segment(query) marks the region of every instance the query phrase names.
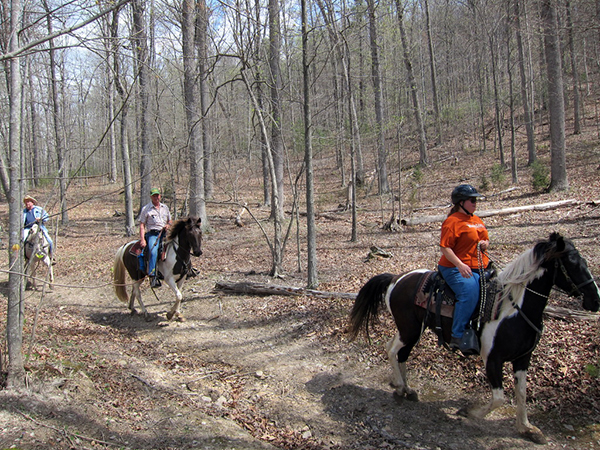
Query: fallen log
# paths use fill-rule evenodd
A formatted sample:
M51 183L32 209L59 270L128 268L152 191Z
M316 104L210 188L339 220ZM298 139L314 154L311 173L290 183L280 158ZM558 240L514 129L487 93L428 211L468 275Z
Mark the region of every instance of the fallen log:
M272 295L295 296L309 296L321 298L333 298L355 300L357 295L356 293L333 292L316 290L289 286L281 286L262 283L248 282L235 282L221 281L215 283L213 290L231 295L248 295L265 296ZM600 314L548 305L544 312L546 316L553 318L565 320L600 320Z
M580 201L573 199L534 205L528 205L503 209L482 211L477 212L476 215L482 218L498 215L504 215L513 214L526 211L543 211L555 209L562 207L579 205ZM443 222L447 216L447 214L441 214L443 215L425 216L417 217L401 220L401 224L407 226L433 222Z
M600 320L600 314L581 310L574 310L562 307L555 306L551 305L547 305L544 311L544 314L549 317L559 319L566 320L570 319L579 320Z
M271 295L283 295L300 296L304 295L322 298L336 298L355 299L357 294L351 293L343 293L323 291L287 286L279 286L261 283L245 282L230 282L222 281L215 283L214 290L230 294Z

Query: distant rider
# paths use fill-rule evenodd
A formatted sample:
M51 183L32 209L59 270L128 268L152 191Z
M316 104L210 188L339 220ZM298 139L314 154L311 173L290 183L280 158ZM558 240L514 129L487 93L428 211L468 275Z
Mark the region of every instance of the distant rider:
M41 207L37 205L37 201L32 195L26 195L23 200L25 207L23 211L23 221L24 225L23 232L23 243L27 240L32 227L36 223L38 223L50 247L50 253L51 259L53 254L53 242L49 234L45 224L49 219L48 213Z

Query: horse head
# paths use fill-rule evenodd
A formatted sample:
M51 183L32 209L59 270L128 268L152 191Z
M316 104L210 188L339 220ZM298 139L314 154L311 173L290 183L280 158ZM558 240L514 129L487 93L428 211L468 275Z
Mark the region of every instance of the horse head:
M179 237L179 244L186 247L189 246L191 253L197 257L202 255L202 238L201 219L191 216L186 219L182 219L176 222L169 234L169 239L172 239L177 236Z
M550 240L539 244L545 249L545 256L543 265L547 268L554 264L555 275L554 278L554 284L572 297L583 297L583 305L584 309L595 312L600 309L600 291L589 269L586 261L575 247L572 241L563 237L557 232L550 234Z
M189 217L186 222L187 236L188 241L191 245L192 254L197 257L202 256L202 239L201 218Z

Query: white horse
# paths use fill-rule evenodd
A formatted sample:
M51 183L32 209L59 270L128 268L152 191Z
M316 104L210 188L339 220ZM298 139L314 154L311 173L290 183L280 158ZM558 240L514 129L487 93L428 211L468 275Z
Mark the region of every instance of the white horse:
M34 223L30 229L24 242L25 258L26 258L25 267L25 273L33 288L36 289L36 275L37 267L41 261L48 267L49 288L53 288L52 284L54 280L53 273L51 247L41 227L38 223Z

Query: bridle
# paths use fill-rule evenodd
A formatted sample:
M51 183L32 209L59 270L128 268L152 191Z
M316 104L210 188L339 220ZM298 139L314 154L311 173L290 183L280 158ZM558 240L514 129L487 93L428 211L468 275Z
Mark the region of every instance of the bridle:
M580 289L585 286L595 281L593 277L577 285L573 281L567 271L561 258L557 258L554 263L554 271L551 289L555 289L568 295L574 297L581 297L583 294ZM525 314L516 302L511 297L510 299L512 306L517 310L519 314L538 335L538 339L542 332ZM560 288L555 286L558 269L561 271L567 283L571 284L571 290L568 292ZM549 295L542 294L525 286L525 290L526 290L534 294L547 300L549 299Z
M584 296L580 289L585 286L589 284L594 282L594 278L592 277L585 281L577 285L573 281L569 275L561 259L559 257L555 262L555 270L553 282L553 288L556 278L557 268L560 268L561 271L566 280L571 286L571 291L567 292L559 288L556 289L565 293L570 296L575 297L579 297Z

